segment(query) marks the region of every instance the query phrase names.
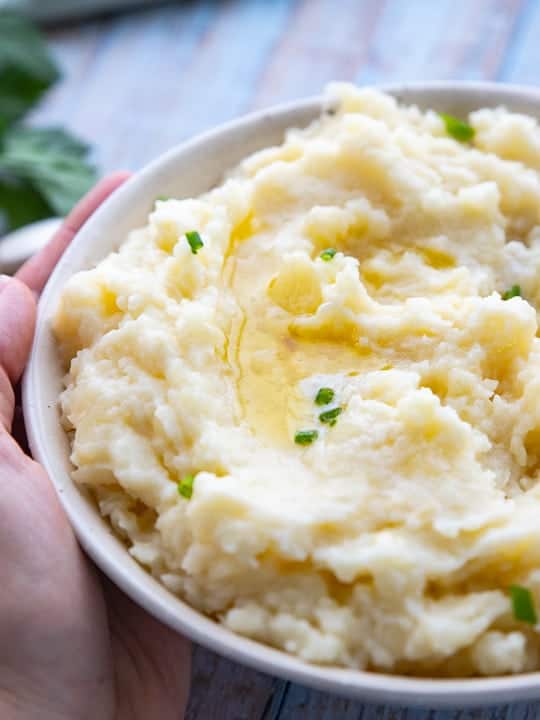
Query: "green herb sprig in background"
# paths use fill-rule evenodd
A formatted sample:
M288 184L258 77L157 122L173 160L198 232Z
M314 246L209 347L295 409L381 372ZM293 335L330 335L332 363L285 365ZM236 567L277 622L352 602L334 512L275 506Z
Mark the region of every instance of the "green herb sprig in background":
M96 171L88 162L89 147L60 128L31 128L22 124L23 118L60 78L60 73L40 33L30 22L13 12L0 10L0 231L13 229L34 221L55 215L65 215L96 180Z

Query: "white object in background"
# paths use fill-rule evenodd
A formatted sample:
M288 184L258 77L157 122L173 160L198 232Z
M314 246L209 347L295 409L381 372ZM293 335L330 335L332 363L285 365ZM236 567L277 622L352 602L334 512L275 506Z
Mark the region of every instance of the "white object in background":
M12 274L30 257L44 246L60 226L62 221L58 218L52 218L33 223L10 233L0 239L0 273Z

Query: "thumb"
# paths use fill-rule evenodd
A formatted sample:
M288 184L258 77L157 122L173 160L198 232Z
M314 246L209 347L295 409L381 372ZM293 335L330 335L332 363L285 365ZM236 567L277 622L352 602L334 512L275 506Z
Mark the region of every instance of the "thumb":
M35 302L33 294L21 281L5 276L0 276L0 423L9 429L11 425L14 405L14 395L12 387L19 379L25 367L31 346L34 331L35 319Z

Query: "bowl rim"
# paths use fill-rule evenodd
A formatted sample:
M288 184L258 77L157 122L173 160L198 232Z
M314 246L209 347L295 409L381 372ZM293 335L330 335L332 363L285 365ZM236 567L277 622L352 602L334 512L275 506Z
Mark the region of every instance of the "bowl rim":
M141 169L104 202L79 232L52 273L39 301L35 335L30 357L23 379L23 406L29 444L32 454L46 469L82 548L103 572L130 597L160 621L198 643L224 656L257 670L314 688L359 700L413 706L431 706L437 708L456 706L490 705L540 698L540 671L495 677L442 679L399 675L311 664L285 652L234 633L167 591L175 600L176 612L156 597L157 593L139 585L128 566L114 562L90 530L66 495L64 482L51 471L51 453L47 450L46 429L40 424L39 415L40 378L43 371L39 362L40 348L46 328L47 310L59 290L57 282L94 230L114 217L115 207L130 196L136 197L145 182L163 166L173 161L181 164L183 155L213 140L273 118L291 115L290 127L294 125L294 116L312 112L314 118L320 113L325 101L320 95L280 104L245 115L200 134L172 148ZM518 100L538 103L540 118L540 88L496 83L443 81L377 85L398 98L411 93L469 96L471 100L478 96L501 98L496 104Z

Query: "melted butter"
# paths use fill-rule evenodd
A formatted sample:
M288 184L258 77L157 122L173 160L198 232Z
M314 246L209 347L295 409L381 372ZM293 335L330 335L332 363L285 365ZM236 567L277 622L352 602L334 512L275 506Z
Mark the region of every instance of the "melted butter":
M388 277L383 273L373 267L366 264L360 266L360 271L361 277L363 282L371 285L375 290L379 290L388 280Z
M451 255L438 249L431 247L419 247L415 249L420 253L425 263L434 269L439 270L449 269L456 266L456 259Z
M161 223L156 241L157 246L166 253L172 253L173 250L179 239L178 231L174 222L169 221Z
M311 405L310 400L300 395L298 388L299 382L316 374L351 374L366 364L366 356L356 351L354 347L342 343L306 341L293 337L279 323L273 328L262 323L249 312L241 335L237 353L239 398L248 423L253 430L273 441L290 445L293 436L306 414L306 402Z
M414 248L414 250L421 258L424 264L435 270L448 270L456 267L456 259L450 254L436 248L424 246ZM387 283L392 283L394 279L393 275L388 273L388 266L386 272L375 266L368 260L360 265L360 273L363 282L370 285L372 289L377 291L384 287ZM392 254L391 259L397 265L406 252L402 250ZM391 260L389 257L387 263Z
M238 245L252 236L255 232L260 231L261 225L255 221L253 213L249 213L243 220L234 227L231 233L229 249L232 253Z
M316 374L336 374L349 375L380 366L382 361L368 351L359 347L352 336L338 341L313 335L301 338L291 327L292 317L274 302L268 289L279 265L279 260L270 253L262 255L255 237L249 235L254 223L251 217L248 226L234 233L234 244L229 253L225 276L240 309L232 324L229 337L228 359L236 379L239 400L244 420L261 439L290 448L293 435L315 409L312 399L304 397L299 390L299 382Z
M104 315L109 316L113 315L118 312L117 301L117 297L115 293L108 288L102 285L101 290L101 301Z

